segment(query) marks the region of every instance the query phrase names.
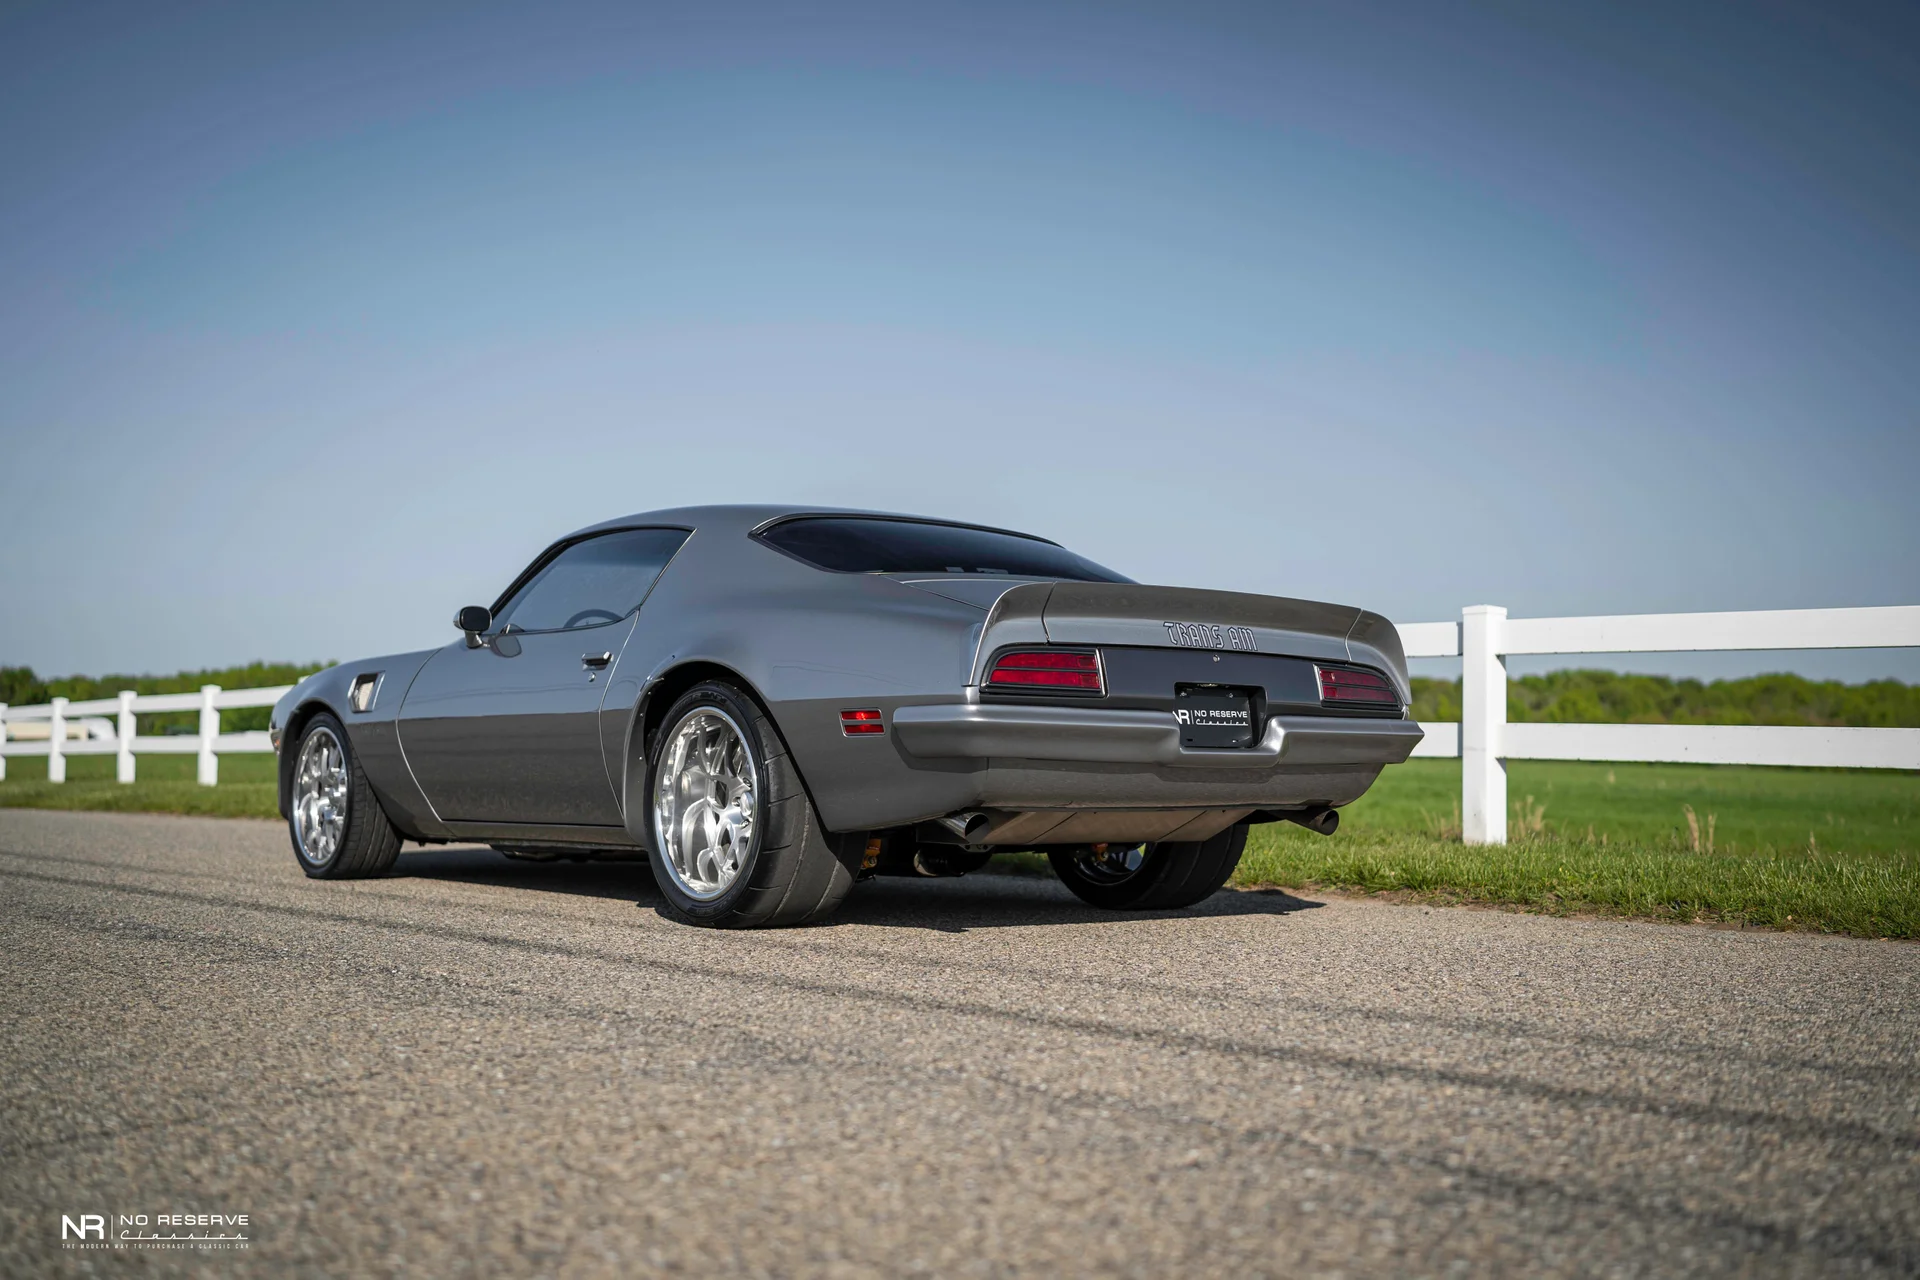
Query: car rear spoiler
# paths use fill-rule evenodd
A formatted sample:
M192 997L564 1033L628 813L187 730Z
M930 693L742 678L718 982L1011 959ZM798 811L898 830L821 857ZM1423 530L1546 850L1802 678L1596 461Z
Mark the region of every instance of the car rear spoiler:
M1237 650L1367 665L1387 671L1398 684L1403 703L1410 700L1405 657L1396 628L1385 617L1350 606L1246 593L1132 584L1066 582L1025 584L1009 589L996 600L984 625L972 683L979 683L983 665L994 651L1011 644L1073 644Z

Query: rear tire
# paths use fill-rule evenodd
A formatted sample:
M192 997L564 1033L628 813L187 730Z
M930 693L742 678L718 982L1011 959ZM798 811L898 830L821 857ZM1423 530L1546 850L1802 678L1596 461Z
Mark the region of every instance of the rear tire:
M305 874L313 878L341 879L380 876L391 868L400 850L401 838L383 810L352 749L343 726L332 714L321 712L304 726L294 753L289 826L295 856Z
M707 681L687 691L670 708L648 746L649 862L662 893L687 922L705 927L762 928L807 924L826 919L846 896L859 870L864 847L825 831L786 746L773 722L748 692L726 681Z
M1096 854L1091 846L1050 850L1048 856L1057 875L1073 894L1093 906L1116 910L1169 910L1195 905L1224 886L1237 867L1247 840L1249 825L1243 821L1201 842L1163 842L1146 845L1137 866L1130 868L1110 854Z

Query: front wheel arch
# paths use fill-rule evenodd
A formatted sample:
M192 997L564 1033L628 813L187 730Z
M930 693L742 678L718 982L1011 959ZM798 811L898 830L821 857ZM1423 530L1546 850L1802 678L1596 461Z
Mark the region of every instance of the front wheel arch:
M282 729L276 770L279 813L284 820L291 821L291 803L292 777L299 741L306 727L317 714L327 714L344 723L345 718L339 710L317 696L301 703L290 712L287 723Z
M363 878L383 875L391 868L402 842L359 762L358 755L341 720L321 707L303 721L299 737L281 739L289 748L282 756L297 761L308 752L309 739L329 738L340 760L324 772L338 780L338 801L331 810L340 825L335 844L322 861L313 861L303 841L301 823L291 815L286 819L296 861L311 879Z

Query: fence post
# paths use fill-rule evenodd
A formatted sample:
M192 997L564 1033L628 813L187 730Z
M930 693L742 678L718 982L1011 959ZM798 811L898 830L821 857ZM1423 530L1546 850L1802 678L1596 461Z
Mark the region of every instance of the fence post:
M1505 844L1507 840L1507 784L1505 750L1507 675L1504 656L1506 609L1498 605L1466 606L1462 616L1462 647L1463 665L1461 739L1462 775L1462 837L1466 844Z
M5 730L7 704L0 701L0 781L4 781L6 777L6 757L4 751L4 744L7 739L6 728Z
M220 714L215 705L215 697L220 691L220 686L210 684L201 687L200 727L197 780L201 786L215 786L218 781L218 768L215 741L220 731Z
M64 783L66 779L66 765L64 747L66 731L65 718L68 699L64 697L53 697L51 701L51 713L49 743L48 770L47 776L50 783Z
M122 691L118 694L119 704L116 733L117 741L116 772L118 783L129 784L135 781L135 763L133 751L133 740L136 730L136 720L131 706L136 695L133 691Z

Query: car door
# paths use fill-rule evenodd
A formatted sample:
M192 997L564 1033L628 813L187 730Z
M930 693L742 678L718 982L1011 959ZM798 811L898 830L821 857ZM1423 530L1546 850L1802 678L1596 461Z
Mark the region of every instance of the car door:
M440 819L452 822L619 827L619 803L604 762L598 720L607 674L633 628L635 617L654 581L689 533L680 529L625 529L598 534L549 550L497 608L492 629L476 646L459 640L430 658L408 691L398 717L405 758Z

